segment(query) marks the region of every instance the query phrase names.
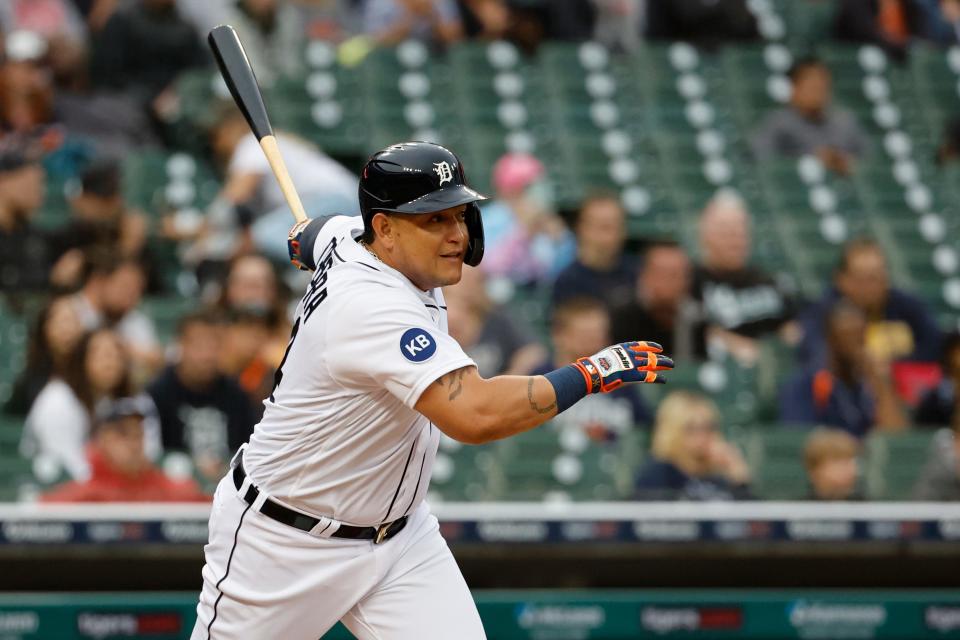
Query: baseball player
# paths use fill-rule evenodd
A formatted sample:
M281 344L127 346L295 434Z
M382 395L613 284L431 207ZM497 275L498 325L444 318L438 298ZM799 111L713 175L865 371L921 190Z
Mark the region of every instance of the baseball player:
M300 223L291 231L289 242L293 263L313 271L262 419L217 489L212 509L194 640L217 638L316 640L339 620L360 639L484 639L480 618L463 578L424 499L441 432L464 443L485 443L534 428L589 394L608 391L628 382L663 382L658 372L674 365L653 342L621 343L542 376L479 377L474 363L447 333L446 309L440 287L458 282L464 264L476 267L483 255L483 233L478 202L486 198L467 186L461 161L445 147L416 141L392 146L369 158L358 185L362 217L331 216Z

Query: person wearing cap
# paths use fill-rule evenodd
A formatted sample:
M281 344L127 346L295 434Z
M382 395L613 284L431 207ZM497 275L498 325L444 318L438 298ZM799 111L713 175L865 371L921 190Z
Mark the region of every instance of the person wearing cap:
M508 278L517 284L527 284L545 281L554 277L573 260L576 250L574 238L555 211L553 189L547 177L544 165L532 155L521 153L507 153L494 164L492 179L497 198L483 208L485 239L485 257L482 268L490 275Z
M98 405L95 415L91 440L87 453L91 470L89 479L82 481L72 481L59 486L41 496L41 502L189 502L209 500L192 478L172 479L151 463L144 453L144 418L155 413L155 408L149 396L141 395L110 400Z
M44 289L47 285L50 261L48 241L44 235L30 223L32 218L43 202L45 187L45 174L40 162L40 149L22 136L8 136L0 141L0 290L5 292Z

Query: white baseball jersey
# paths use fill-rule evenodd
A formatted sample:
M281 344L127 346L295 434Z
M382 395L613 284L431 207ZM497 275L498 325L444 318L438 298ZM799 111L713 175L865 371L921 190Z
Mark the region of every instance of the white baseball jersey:
M265 411L244 454L244 465L254 484L277 500L296 509L359 526L375 526L413 512L426 494L439 439L439 430L413 408L423 391L443 374L474 363L447 333L446 309L440 289L423 292L398 271L382 263L355 240L362 232L362 218L341 216L330 219L319 232L312 252L317 268L298 309L289 347L279 371L277 387L265 402Z

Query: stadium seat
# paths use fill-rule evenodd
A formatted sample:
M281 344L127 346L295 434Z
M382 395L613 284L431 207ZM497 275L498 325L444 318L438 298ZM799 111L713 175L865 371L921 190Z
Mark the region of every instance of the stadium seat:
M865 465L864 474L866 482L867 497L872 500L904 500L909 499L914 485L929 453L933 431L914 430L909 432L888 434L876 432L868 437L865 444Z

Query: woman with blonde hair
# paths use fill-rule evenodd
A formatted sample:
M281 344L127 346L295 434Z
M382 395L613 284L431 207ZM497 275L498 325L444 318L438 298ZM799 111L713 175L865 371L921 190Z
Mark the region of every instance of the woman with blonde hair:
M661 402L656 414L651 456L640 470L636 484L637 498L651 500L731 500L752 498L749 489L750 473L742 455L734 445L724 439L719 429L719 411L711 400L699 394L686 391L679 391L670 394Z

